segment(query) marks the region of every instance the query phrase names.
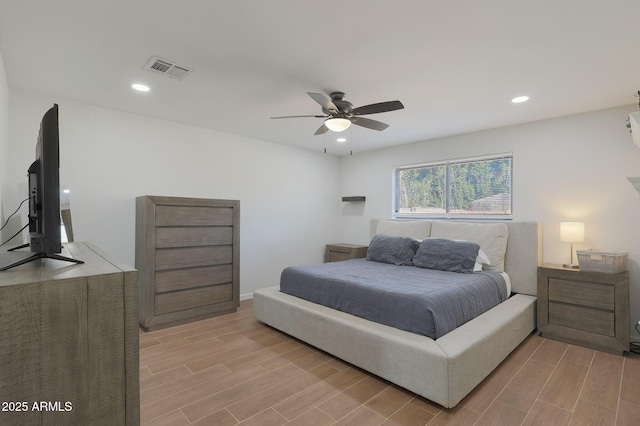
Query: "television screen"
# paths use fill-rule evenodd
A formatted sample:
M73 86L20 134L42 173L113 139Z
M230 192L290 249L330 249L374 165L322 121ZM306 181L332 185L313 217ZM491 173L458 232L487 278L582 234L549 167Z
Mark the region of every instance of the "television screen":
M9 249L12 251L29 246L33 255L1 268L2 271L30 262L37 259L48 258L77 263L84 263L83 261L58 255L62 252L61 233L59 165L59 138L58 105L54 104L44 115L41 122L36 147L35 160L28 169L29 213L28 211L29 244Z
M62 252L60 225L60 195L59 172L59 140L58 117L58 105L54 104L44 115L41 123L36 146L36 159L29 169L29 228L30 250L35 253L58 253Z

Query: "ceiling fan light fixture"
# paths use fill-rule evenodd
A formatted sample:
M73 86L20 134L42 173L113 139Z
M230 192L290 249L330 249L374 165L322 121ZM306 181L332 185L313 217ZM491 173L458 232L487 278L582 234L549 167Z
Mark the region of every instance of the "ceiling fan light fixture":
M351 121L347 119L337 117L339 118L330 118L325 121L325 124L328 129L335 132L340 132L344 131L350 127Z

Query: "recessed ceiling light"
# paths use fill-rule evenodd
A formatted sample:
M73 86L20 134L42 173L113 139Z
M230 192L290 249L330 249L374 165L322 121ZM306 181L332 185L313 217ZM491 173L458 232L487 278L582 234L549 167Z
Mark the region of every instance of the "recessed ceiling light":
M338 137L337 142L346 142L347 139L345 138L339 138Z
M143 92L147 92L151 89L149 87L143 84L137 83L135 83L130 86L135 90Z
M521 103L525 102L529 100L529 96L519 96L514 98L510 101L513 103Z

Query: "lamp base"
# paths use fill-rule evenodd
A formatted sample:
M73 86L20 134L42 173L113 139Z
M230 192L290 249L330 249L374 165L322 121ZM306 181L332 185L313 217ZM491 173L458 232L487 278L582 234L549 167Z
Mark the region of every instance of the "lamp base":
M579 269L579 264L562 264L563 268L570 269Z

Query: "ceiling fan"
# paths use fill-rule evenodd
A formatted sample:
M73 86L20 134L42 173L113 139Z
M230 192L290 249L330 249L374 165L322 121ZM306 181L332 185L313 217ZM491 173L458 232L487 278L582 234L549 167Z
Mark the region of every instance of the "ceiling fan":
M319 93L307 92L307 94L321 106L324 115L306 115L290 116L272 117L272 119L311 117L318 118L326 118L321 127L315 133L315 135L325 134L329 129L335 132L340 132L346 130L352 123L367 128L379 131L386 129L389 125L378 121L362 117L360 116L364 115L380 113L392 111L405 108L399 100L376 103L354 108L352 104L345 99L345 93L341 92L333 92L329 95L330 99L324 95Z

